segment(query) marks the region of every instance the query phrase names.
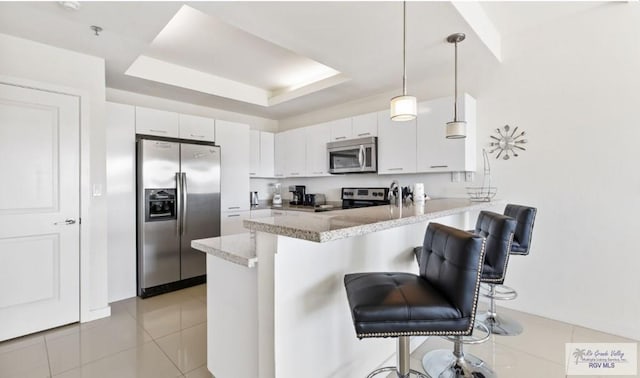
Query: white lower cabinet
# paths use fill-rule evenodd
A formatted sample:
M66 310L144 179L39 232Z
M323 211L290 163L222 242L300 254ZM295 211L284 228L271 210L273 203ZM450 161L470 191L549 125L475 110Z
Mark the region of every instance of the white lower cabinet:
M257 210L251 210L250 213L250 218L253 219L260 218L271 217L272 211L271 209L259 209Z
M399 174L416 173L416 120L411 121L401 122L391 121L389 110L378 112L378 174Z
M236 212L221 212L221 236L243 233L248 231L243 225L243 221L250 218L252 212L248 211L240 211Z

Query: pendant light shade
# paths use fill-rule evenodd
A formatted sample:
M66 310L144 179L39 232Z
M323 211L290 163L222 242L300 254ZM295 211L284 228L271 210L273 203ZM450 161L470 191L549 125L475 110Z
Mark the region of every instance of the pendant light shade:
M407 95L401 95L403 96L398 96L391 99L390 108L390 116L393 121L407 121L412 120L416 118L417 110L417 104L416 97Z
M417 114L417 102L414 96L407 95L406 82L406 0L403 4L403 93L401 96L397 96L391 99L390 106L390 116L392 121L407 121L415 119Z
M458 43L463 41L465 38L465 34L461 33L456 33L447 37L447 42L451 43L455 45L455 56L454 79L454 120L446 124L446 138L451 139L457 139L466 138L466 121L458 120L457 113L457 102L458 96L457 92L458 72L458 58L457 49Z

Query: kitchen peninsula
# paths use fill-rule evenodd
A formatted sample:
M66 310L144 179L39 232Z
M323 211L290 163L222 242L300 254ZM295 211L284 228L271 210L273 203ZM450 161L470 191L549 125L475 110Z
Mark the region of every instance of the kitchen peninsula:
M308 213L248 220L243 223L251 232L241 234L192 241L192 247L207 253L208 369L219 378L239 378L350 377L363 376L394 355L395 339L369 339L360 342L355 335L343 286L343 277L346 273L370 271L397 271L418 272L412 251L413 247L421 245L427 224L434 221L466 229L473 223L475 212L485 209L502 212L503 202L476 203L463 199L434 199L421 204L399 206L391 205L318 213Z

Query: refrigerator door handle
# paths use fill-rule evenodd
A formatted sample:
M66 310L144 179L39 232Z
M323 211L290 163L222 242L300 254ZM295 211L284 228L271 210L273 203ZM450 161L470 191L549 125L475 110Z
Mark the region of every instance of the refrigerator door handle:
M176 199L176 213L177 217L176 226L176 234L179 235L181 234L181 229L180 231L182 216L181 212L182 202L182 178L180 173L176 171L175 175L177 192Z
M182 174L181 172L182 178L182 188L181 192L182 196L182 233L183 235L186 231L187 211L187 201L188 193L186 173L184 171Z

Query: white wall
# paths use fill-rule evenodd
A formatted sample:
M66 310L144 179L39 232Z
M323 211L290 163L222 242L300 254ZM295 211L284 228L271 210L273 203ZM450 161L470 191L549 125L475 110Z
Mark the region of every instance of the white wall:
M595 9L508 37L503 40L504 63L486 89L478 94L479 140L487 141L492 130L505 124L519 127L528 132L528 150L512 161L493 161L494 181L503 197L515 202L537 206L539 210L530 256L513 258L509 267L508 284L517 288L520 295L516 301L505 305L529 312L633 338L640 339L640 252L636 237L640 207L640 177L635 166L640 160L640 150L637 145L640 134L640 76L637 71L640 66L640 7L634 3L610 3Z
M81 93L81 214L82 218L81 235L81 322L109 315L109 309L107 299L107 272L106 201L104 196L92 196L92 186L99 186L104 193L105 188L105 129L104 125L105 105L105 68L103 59L69 51L11 36L0 34L0 75L68 88L72 91Z
M640 6L635 3L610 3L570 17L554 20L537 28L503 37L504 62L498 67L479 67L474 76L468 71L461 88L475 96L478 108L478 169L475 185L482 179L481 149L488 146L489 136L499 127L508 124L527 131L529 143L520 157L507 161L491 159L493 183L498 187L498 196L511 202L535 206L539 209L530 256L511 258L506 284L517 288L520 295L516 301L500 304L531 313L640 340L640 273L640 251L635 237L638 227L637 215L640 211L640 177L635 166L640 160L640 149L636 146L640 137L640 36L636 26L640 24ZM360 101L283 120L280 129L288 129L375 110L389 101L382 95ZM282 185L304 184L309 192L324 192L334 201L341 186L388 185L393 176L350 175L327 178L285 179ZM447 174L432 175L403 175L397 177L403 185L423 181L428 194L435 196L463 195L466 183L451 183ZM427 89L413 91L421 100L444 95Z

